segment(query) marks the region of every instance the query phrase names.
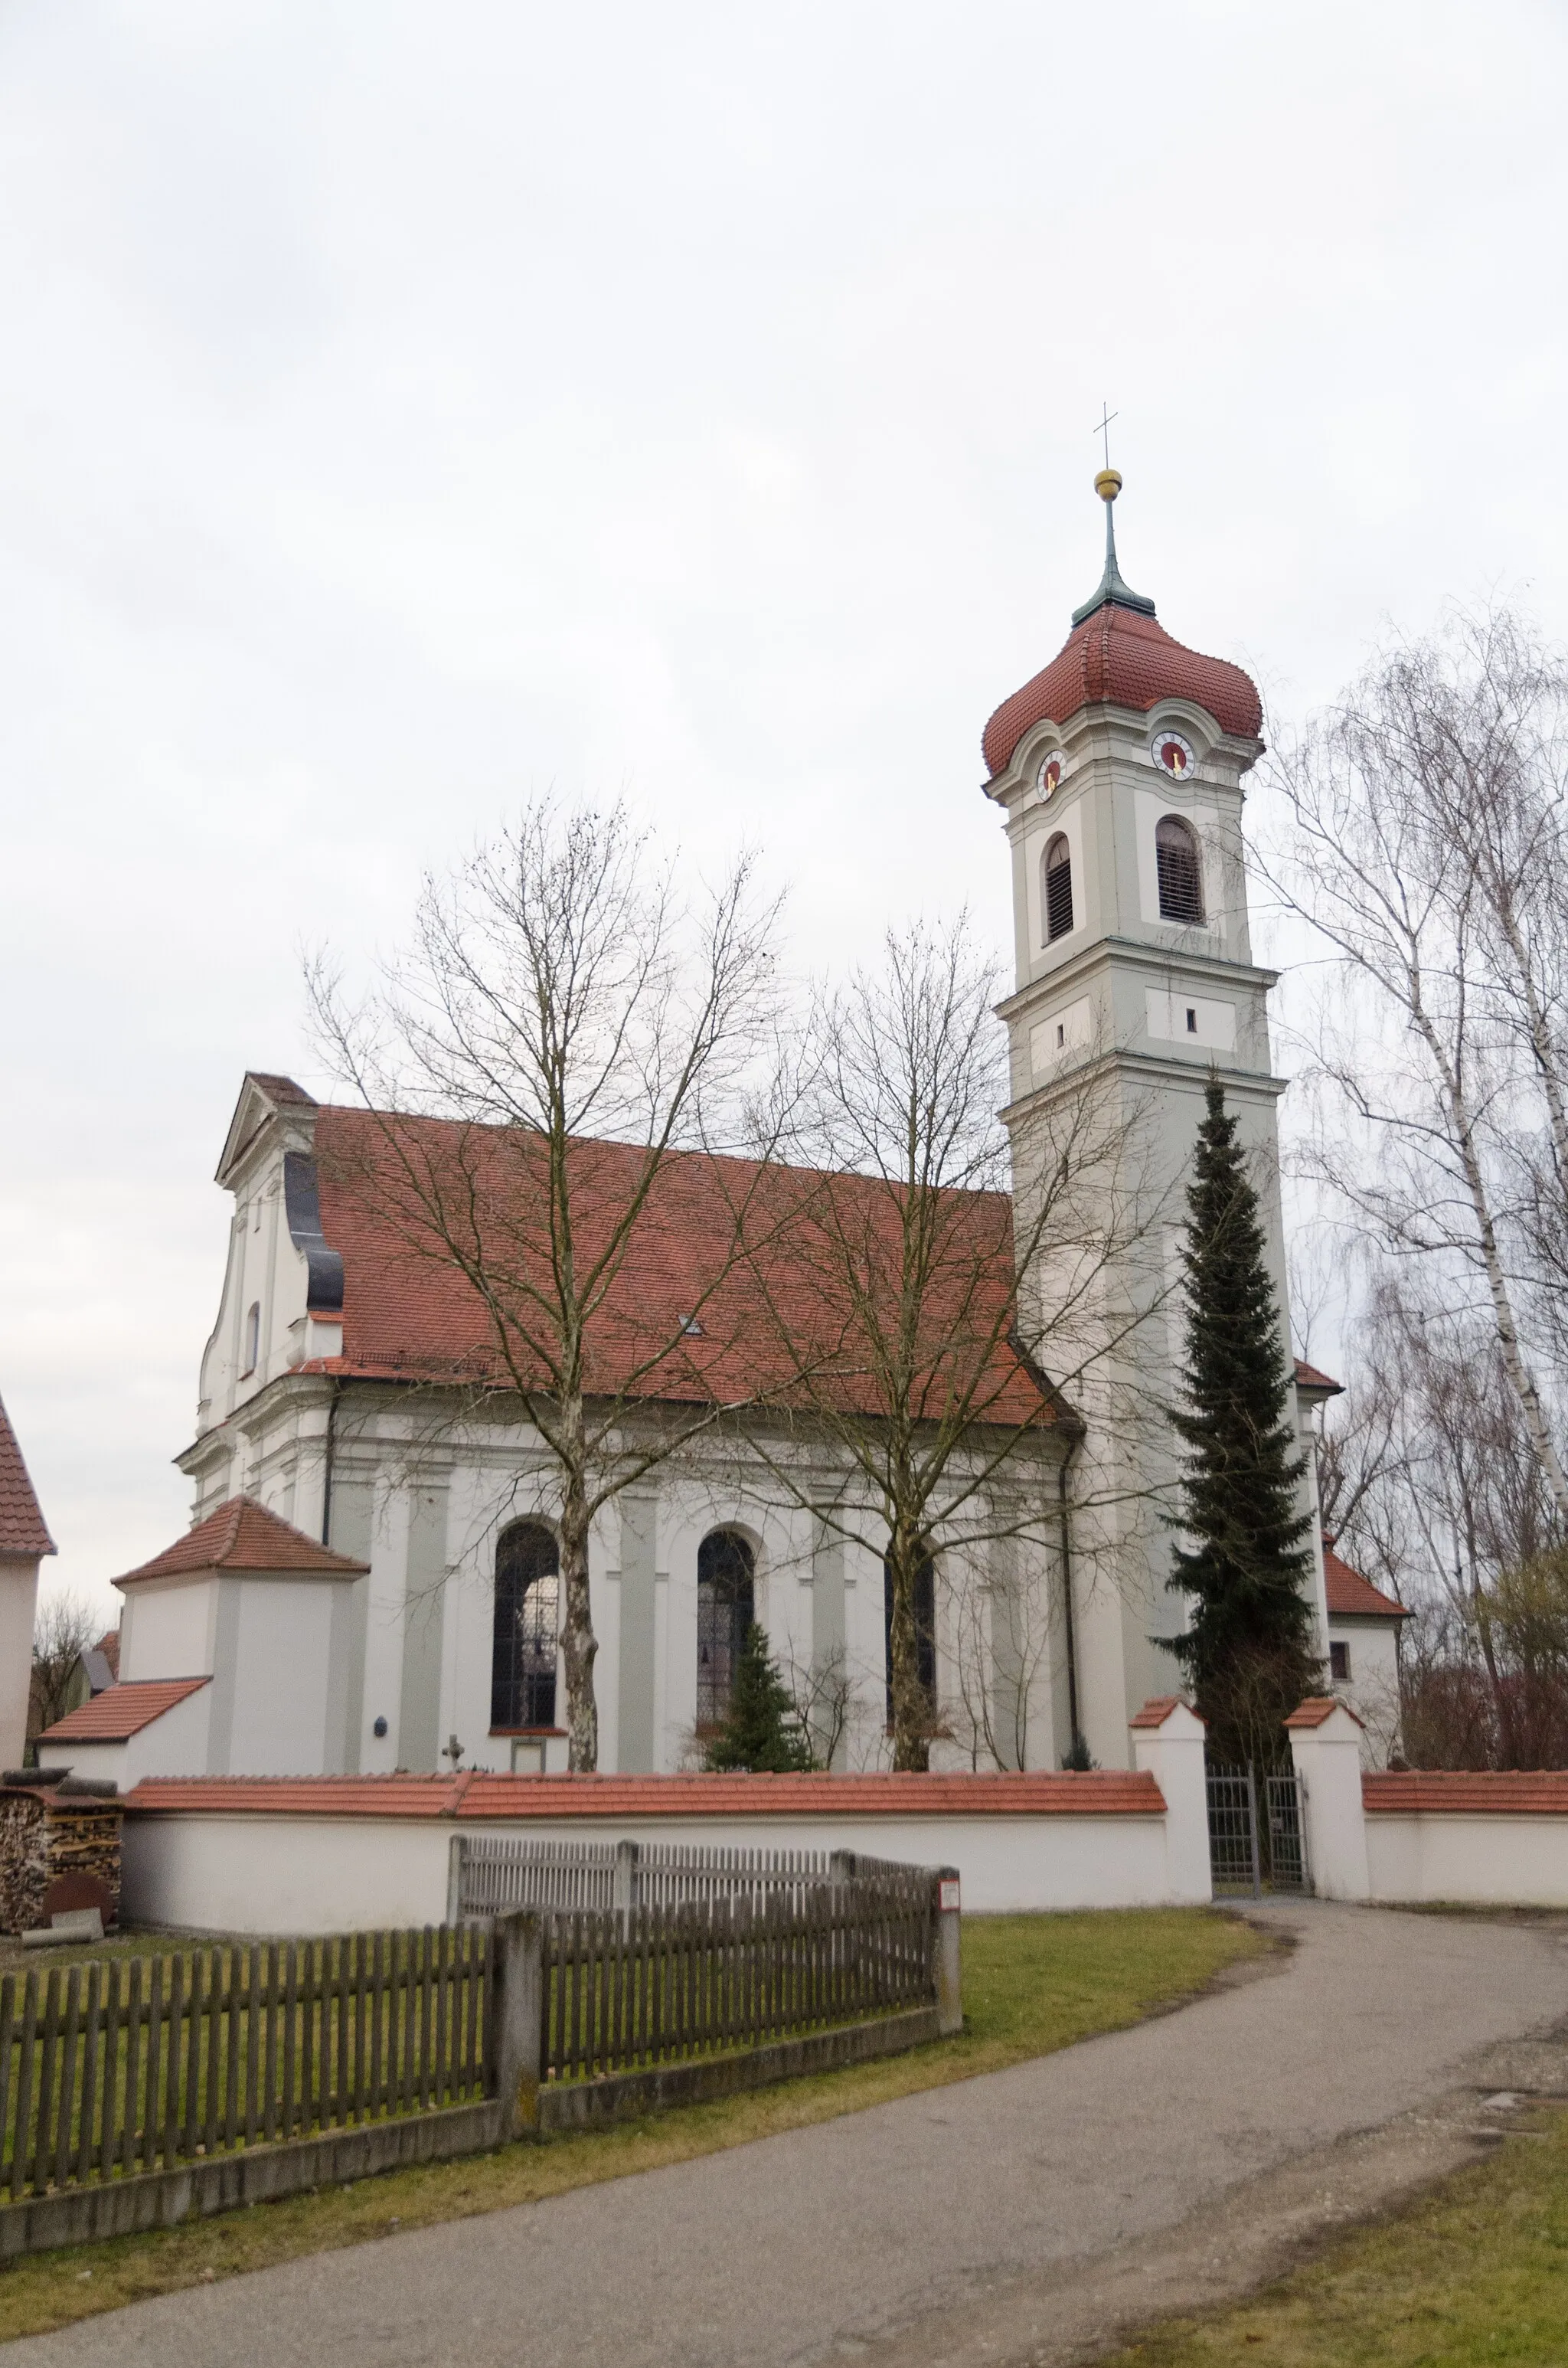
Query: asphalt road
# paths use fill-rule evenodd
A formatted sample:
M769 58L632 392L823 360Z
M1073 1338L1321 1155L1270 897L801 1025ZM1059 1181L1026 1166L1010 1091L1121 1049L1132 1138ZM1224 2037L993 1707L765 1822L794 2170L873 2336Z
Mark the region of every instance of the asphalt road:
M0 2347L4 2368L758 2368L847 2358L903 2328L925 2359L929 2330L1021 2277L1165 2232L1235 2188L1351 2133L1372 2129L1451 2089L1473 2052L1568 2016L1568 1948L1551 1929L1302 1904L1269 1911L1300 1943L1283 1970L1131 2030L1015 2068L693 2162L469 2221L413 2232L111 2313L62 2332Z

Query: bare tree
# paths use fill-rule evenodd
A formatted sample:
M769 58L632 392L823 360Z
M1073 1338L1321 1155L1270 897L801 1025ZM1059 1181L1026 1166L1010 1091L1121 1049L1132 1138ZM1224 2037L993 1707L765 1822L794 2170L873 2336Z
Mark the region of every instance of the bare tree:
M1336 706L1273 762L1291 828L1271 868L1276 890L1327 939L1339 957L1337 992L1320 1014L1316 1078L1329 1106L1308 1147L1307 1162L1396 1252L1422 1254L1475 1289L1558 1524L1568 1523L1568 1489L1551 1370L1568 1338L1568 871L1562 793L1568 739L1568 671L1516 615L1501 610L1455 616L1439 634L1383 651Z
M710 1426L742 1382L723 1328L723 1287L750 1213L752 1167L733 1173L727 1196L706 1189L682 1149L724 1144L767 1050L773 1016L776 905L758 899L748 858L694 906L676 894L669 862L621 808L565 810L547 798L447 879L426 878L408 950L384 965L377 990L355 1006L323 961L309 969L313 1010L330 1059L362 1107L355 1121L317 1138L320 1156L410 1254L461 1276L474 1296L476 1393L518 1400L554 1468L571 1767L591 1771L598 1755L588 1554L593 1523L625 1491Z
M78 1689L77 1679L82 1656L100 1634L101 1618L82 1597L68 1591L50 1591L39 1604L34 1630L28 1726L28 1738L39 1735L61 1718L73 1706Z
M750 1278L778 1377L768 1395L768 1417L746 1424L747 1441L791 1500L883 1563L890 1599L889 1668L894 1767L925 1769L940 1717L923 1668L922 1600L938 1565L999 1539L1022 1540L1054 1563L1063 1522L1058 1482L1063 1443L1082 1429L1068 1404L1074 1383L1134 1319L1105 1315L1107 1269L1151 1220L1131 1174L1129 1121L1108 1064L1085 1062L1041 1110L1032 1133L1021 1212L1006 1190L1009 1148L996 1114L1006 1098L1006 1041L994 1017L997 975L962 919L889 935L880 972L857 971L840 990L818 995L809 1032L811 1053L787 1138L800 1165L786 1172L790 1211L750 1259ZM1049 1247L1052 1281L1043 1299L1036 1255Z

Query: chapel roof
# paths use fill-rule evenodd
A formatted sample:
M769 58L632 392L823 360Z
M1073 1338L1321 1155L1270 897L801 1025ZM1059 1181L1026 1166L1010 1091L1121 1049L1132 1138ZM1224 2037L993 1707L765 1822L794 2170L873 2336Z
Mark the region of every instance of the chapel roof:
M1372 1618L1398 1621L1410 1616L1408 1609L1385 1594L1361 1573L1347 1564L1334 1550L1334 1539L1325 1531L1324 1538L1324 1562L1327 1609L1331 1617Z
M0 1401L0 1558L28 1561L57 1552L45 1522L22 1453L4 1406Z
M335 1553L250 1497L231 1498L160 1554L110 1582L119 1587L167 1577L227 1569L249 1573L287 1572L329 1576L359 1576L369 1566Z
M800 1342L820 1359L814 1384L854 1412L881 1412L872 1356L842 1304L823 1196L832 1204L834 1224L892 1254L898 1239L895 1193L875 1178L775 1167L700 1152L675 1152L662 1163L624 1259L589 1330L588 1392L659 1401L788 1404L798 1394ZM411 1175L437 1192L462 1176L494 1258L515 1262L520 1274L543 1260L530 1139L516 1131L324 1106L314 1132L323 1231L344 1262L343 1351L301 1369L358 1377L509 1386L491 1312L455 1258L420 1247L415 1210L401 1207ZM973 1384L973 1417L1001 1425L1050 1424L1059 1413L1046 1384L1006 1337L1013 1290L1011 1199L1007 1194L970 1191L945 1195L950 1289L932 1293L927 1405L933 1417L944 1408L955 1370ZM581 1257L591 1256L596 1235L639 1187L648 1154L637 1145L577 1139L571 1145ZM725 1261L722 1245L734 1240L739 1211L752 1256ZM692 1310L699 1328L680 1328Z
M1256 687L1240 666L1195 652L1168 634L1155 619L1153 602L1129 590L1120 576L1116 559L1111 507L1122 480L1108 469L1095 481L1107 505L1108 550L1105 574L1097 591L1074 616L1068 639L1051 662L994 711L983 734L983 752L993 779L1006 769L1026 733L1043 721L1062 724L1084 706L1104 702L1145 712L1165 698L1187 699L1212 716L1225 734L1255 740L1262 729L1262 707Z
M126 1741L211 1680L205 1675L179 1679L128 1681L112 1685L67 1714L38 1736L40 1744Z

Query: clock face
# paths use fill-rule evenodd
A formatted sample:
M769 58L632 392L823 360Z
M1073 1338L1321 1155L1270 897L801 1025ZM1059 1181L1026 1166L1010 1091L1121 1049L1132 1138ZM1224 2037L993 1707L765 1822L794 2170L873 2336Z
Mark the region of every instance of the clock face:
M1065 761L1064 754L1058 749L1048 754L1041 763L1037 777L1037 791L1041 802L1049 802L1060 785L1064 772Z
M1196 770L1196 755L1190 744L1182 734L1166 729L1157 734L1152 744L1152 752L1155 764L1174 780L1184 780Z

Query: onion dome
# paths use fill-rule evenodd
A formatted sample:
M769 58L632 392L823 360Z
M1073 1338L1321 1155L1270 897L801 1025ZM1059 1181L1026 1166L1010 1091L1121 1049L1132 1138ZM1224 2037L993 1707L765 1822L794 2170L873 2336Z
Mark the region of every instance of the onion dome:
M1191 651L1170 636L1156 621L1153 601L1129 589L1120 576L1115 547L1112 507L1123 483L1118 472L1107 468L1094 481L1106 506L1107 552L1102 581L1090 599L1074 613L1072 632L1063 648L1045 668L999 706L984 727L983 751L993 779L1006 768L1025 734L1045 718L1061 724L1085 705L1103 701L1145 712L1167 697L1187 699L1212 716L1225 734L1256 739L1261 731L1261 700L1253 681L1240 666Z

